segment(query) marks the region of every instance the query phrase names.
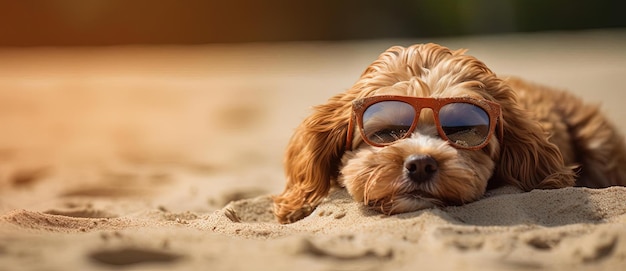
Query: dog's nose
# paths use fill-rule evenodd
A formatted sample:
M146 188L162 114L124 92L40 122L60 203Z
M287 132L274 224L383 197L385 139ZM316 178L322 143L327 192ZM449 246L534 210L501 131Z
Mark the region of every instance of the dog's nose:
M417 182L424 182L430 180L437 171L438 169L438 165L436 161L431 156L427 155L410 155L405 161L404 166L406 169L407 175L412 181Z

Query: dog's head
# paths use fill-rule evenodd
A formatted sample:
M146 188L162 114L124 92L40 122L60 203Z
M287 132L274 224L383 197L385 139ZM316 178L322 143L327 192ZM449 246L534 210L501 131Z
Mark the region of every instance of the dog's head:
M328 193L333 181L345 186L354 199L386 214L408 212L439 205L467 203L479 199L488 187L508 183L527 191L536 188L554 188L572 185L573 179L572 170L564 166L561 154L556 146L548 141L544 131L517 103L514 91L480 61L464 54L465 50L454 51L435 44L418 44L407 48L395 46L382 53L377 60L368 67L354 86L346 92L333 97L325 104L315 107L314 112L298 127L289 144L285 162L288 181L285 191L274 199L274 212L281 223L294 222L309 214Z

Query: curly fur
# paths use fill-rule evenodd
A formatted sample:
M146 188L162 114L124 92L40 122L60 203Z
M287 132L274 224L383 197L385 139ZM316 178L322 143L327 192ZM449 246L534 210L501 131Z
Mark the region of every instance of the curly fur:
M518 78L498 78L485 64L461 50L454 51L436 44L418 44L406 48L395 45L383 53L364 72L352 88L329 99L327 103L314 108L313 112L296 130L288 145L285 161L287 184L283 193L274 197L274 211L279 223L294 222L310 214L335 184L343 185L356 201L387 214L407 212L444 204L463 204L480 199L487 189L505 184L513 185L525 190L558 188L577 185L596 187L626 184L626 153L622 136L599 111L597 107L586 105L578 98L564 92L525 82ZM494 136L486 147L478 151L455 149L437 136L431 114L421 113L418 128L411 137L382 148L365 145L358 133L354 133L352 151L346 151L345 146L352 101L364 97L388 94L423 97L445 97L468 96L495 101L501 105L502 116L498 123L503 129L502 143ZM422 153L433 156L441 166L437 175L431 182L423 184L410 183L402 175L402 162L408 155ZM576 171L580 177L576 183Z

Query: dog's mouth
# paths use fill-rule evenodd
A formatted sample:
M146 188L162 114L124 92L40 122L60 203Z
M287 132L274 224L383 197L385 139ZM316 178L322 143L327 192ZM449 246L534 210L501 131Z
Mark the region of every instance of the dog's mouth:
M446 205L447 203L441 199L429 193L422 190L416 190L406 194L406 198L407 197L415 201L419 201L426 202L431 205L431 206L427 208L437 207L441 207Z
M389 215L416 211L445 205L445 203L431 194L422 190L415 190L408 192L394 195L383 198L371 200L367 201L367 206L371 209Z
M440 202L442 204L444 204L433 195L429 193L422 190L415 190L405 194L407 196L415 198L413 199L423 200ZM439 202L437 205L440 205Z

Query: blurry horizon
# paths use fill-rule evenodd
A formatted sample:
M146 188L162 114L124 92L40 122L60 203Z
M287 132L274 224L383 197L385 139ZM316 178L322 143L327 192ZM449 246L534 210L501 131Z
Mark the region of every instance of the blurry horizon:
M626 16L622 15L624 6L620 1L510 0L493 1L485 0L404 0L394 1L356 0L334 1L297 1L281 0L261 1L249 0L215 1L189 0L180 1L120 0L54 0L37 2L0 0L0 46L87 46L137 44L195 44L218 43L347 40L394 38L422 38L528 32L626 27Z

